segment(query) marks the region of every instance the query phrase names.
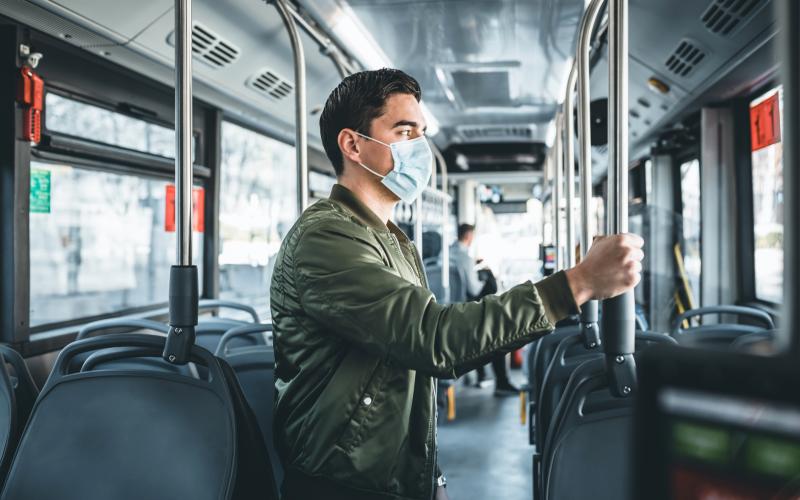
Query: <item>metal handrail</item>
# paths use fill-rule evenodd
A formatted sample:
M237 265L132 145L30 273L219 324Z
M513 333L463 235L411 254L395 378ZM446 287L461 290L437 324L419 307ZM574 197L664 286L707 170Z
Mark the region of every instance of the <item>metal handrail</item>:
M198 312L198 276L197 267L192 265L192 189L193 175L192 152L192 46L191 29L192 17L191 0L175 0L175 132L176 136L175 171L176 262L170 269L169 290L169 332L162 356L171 363L184 364L189 360L194 343Z
M573 115L573 98L577 77L577 62L573 62L569 75L563 108L565 181L566 185L565 193L566 197L566 235L565 239L566 249L566 267L571 269L575 264L574 223L573 209L575 180L574 175L575 171L574 140L575 129Z
M592 171L591 140L590 85L590 56L592 31L597 22L605 0L592 0L581 21L576 58L577 76L577 117L580 197L581 219L580 247L581 257L585 257L592 243L591 212L593 176ZM599 319L598 304L597 300L590 300L581 307L581 325L584 347L588 349L596 348L602 343L598 323Z
M607 234L620 234L628 232L628 53L628 0L609 0L609 26L608 30L609 52L609 112L608 145L609 162L608 169ZM611 391L618 397L630 396L636 388L636 370L633 355L635 348L635 302L632 290L621 295L604 301L601 331L604 337L604 347Z
M307 113L306 92L306 75L304 50L293 14L285 0L270 0L275 6L283 22L289 36L292 48L295 83L295 119L296 137L295 141L296 157L296 166L298 178L297 195L298 214L307 208L309 202L308 181Z
M563 268L561 245L561 211L560 211L562 192L563 179L562 156L562 133L562 113L558 112L555 119L556 127L556 133L554 147L554 151L550 158L554 168L554 182L552 202L554 223L553 225L555 250L555 270L558 271Z

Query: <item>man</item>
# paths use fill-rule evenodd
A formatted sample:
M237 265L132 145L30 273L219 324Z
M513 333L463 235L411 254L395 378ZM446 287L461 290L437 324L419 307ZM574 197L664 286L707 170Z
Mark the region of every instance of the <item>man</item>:
M450 254L454 264L459 270L459 274L467 277L467 295L469 300L477 300L490 293L496 293L496 288L490 292L485 290L487 283L481 280L478 272L475 268L475 261L468 253L474 239L475 226L467 223L458 225L457 234L457 241L450 246ZM501 352L491 358L491 363L495 376L495 396L513 396L518 394L519 390L510 383L508 376L505 359L505 352ZM477 383L479 387L485 379L485 366L476 367Z
M275 442L287 473L283 485L284 500L341 499L429 500L444 492L437 464L434 377L456 377L486 362L497 353L516 349L551 331L555 322L578 309L587 299L611 297L633 287L639 280L642 239L629 235L599 239L580 265L534 285L529 282L477 302L449 305L438 304L427 287L416 249L389 219L398 200L413 202L428 182L433 158L424 136L426 125L419 103L421 92L416 80L397 70L384 69L355 74L344 79L329 97L320 118L321 138L339 180L328 200L321 200L304 212L282 243L270 288L276 358Z
M468 253L474 239L475 226L470 224L460 224L457 229L457 241L450 246L450 254L453 264L458 268L461 275L466 277L467 281L465 285L468 298L479 297L484 286L484 282L480 280L475 266L476 262Z

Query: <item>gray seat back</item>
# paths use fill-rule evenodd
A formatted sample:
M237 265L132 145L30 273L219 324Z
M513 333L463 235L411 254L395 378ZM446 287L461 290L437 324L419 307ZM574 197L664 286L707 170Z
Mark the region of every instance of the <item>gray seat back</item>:
M192 349L192 361L205 365L209 373L207 381L164 372L130 370L69 373L70 360L78 354L122 346L151 349L153 355L160 355L165 340L154 336L126 334L93 338L72 343L62 351L36 403L14 459L0 499L114 500L191 498L196 499L229 499L235 486L237 461L236 414L225 376L217 359L197 346Z

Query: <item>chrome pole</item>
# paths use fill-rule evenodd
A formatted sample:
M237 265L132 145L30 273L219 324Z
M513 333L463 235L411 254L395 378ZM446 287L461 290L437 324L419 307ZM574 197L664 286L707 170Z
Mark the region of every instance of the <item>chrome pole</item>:
M593 242L591 212L593 177L592 172L590 94L590 73L589 60L592 31L597 22L605 0L593 0L588 7L581 21L576 59L577 73L577 81L578 139L581 223L580 244L581 258L585 256ZM581 307L581 326L584 348L591 349L598 347L602 342L598 323L599 319L599 309L597 300L590 300Z
M444 292L446 302L449 302L449 229L449 214L450 216L448 193L448 175L446 162L438 147L432 144L432 149L437 160L437 163L441 171L441 175L442 209L443 213L442 226L442 285Z
M322 52L330 57L336 67L339 74L343 78L354 72L354 68L347 62L346 58L332 40L318 28L311 23L291 4L285 4L297 24L319 45Z
M293 53L295 84L296 167L298 179L297 194L298 213L302 212L308 205L309 196L308 187L307 132L306 76L305 65L305 57L302 42L292 13L285 0L272 0L278 11L289 35Z
M573 63L569 75L563 110L564 130L565 176L566 187L565 191L566 199L566 236L565 240L566 246L566 267L571 269L575 264L574 220L575 174L574 138L575 132L573 113L573 97L577 76L577 63Z
M609 0L609 112L608 143L609 147L608 184L608 234L619 234L628 232L628 17L628 0ZM611 390L617 397L626 397L634 392L636 385L636 370L633 355L635 348L635 306L633 290L604 301L601 331L604 337L604 349Z
M192 49L191 26L191 0L175 0L175 75L176 81L175 104L175 119L176 141L175 161L176 165L175 176L175 188L177 264L183 266L190 266L192 262L192 150L192 59L190 54Z
M176 265L171 266L169 281L169 330L162 355L169 363L184 364L188 361L195 338L195 328L197 324L199 291L197 267L192 265L192 186L193 176L192 153L192 49L191 26L192 19L191 0L175 0L175 138L175 200L176 232Z
M593 27L595 26L605 0L593 0L589 6L582 20L579 36L577 58L578 130L580 190L581 204L581 233L580 238L581 256L585 256L591 246L593 237L592 230L591 211L593 177L592 172L591 137L590 93L590 81L589 54L591 46L591 38Z
M563 179L562 181L563 170L562 165L563 160L562 149L562 116L559 111L555 116L556 132L554 150L551 160L553 162L554 172L553 204L553 208L555 243L555 270L558 271L563 268L561 231L561 212L560 210L561 204Z

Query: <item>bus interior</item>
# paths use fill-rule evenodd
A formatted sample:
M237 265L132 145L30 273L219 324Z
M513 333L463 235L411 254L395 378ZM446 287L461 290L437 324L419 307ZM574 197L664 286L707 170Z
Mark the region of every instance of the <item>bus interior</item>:
M450 499L633 499L800 499L800 329L798 224L800 179L796 171L800 84L800 3L795 0L150 0L0 0L0 305L0 479L2 499L278 499L283 467L271 441L274 371L269 284L282 240L304 209L327 196L337 181L316 126L327 96L345 76L363 70L396 67L418 79L435 162L430 185L414 203L399 203L392 219L415 243L437 302L467 301L465 278L454 270L449 254L460 224L475 225L472 258L496 279L498 292L576 265L598 235L632 232L645 239L642 281L631 294L587 306L538 341L510 354L505 360L519 395L495 398L480 372L438 383L439 459Z

